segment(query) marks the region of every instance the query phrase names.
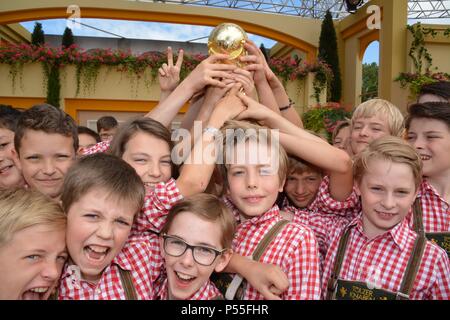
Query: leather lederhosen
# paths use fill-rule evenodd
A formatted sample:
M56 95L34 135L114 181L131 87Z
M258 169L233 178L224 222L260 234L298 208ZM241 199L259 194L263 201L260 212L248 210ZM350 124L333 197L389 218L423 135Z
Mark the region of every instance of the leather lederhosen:
M355 226L351 226L345 230L341 237L332 273L327 285L327 292L326 299L331 300L408 300L413 285L415 280L422 257L426 242L426 238L422 235L418 235L411 253L401 286L400 291L395 293L387 290L375 288L369 288L368 283L357 281L348 281L339 278L340 272L344 258L351 230Z

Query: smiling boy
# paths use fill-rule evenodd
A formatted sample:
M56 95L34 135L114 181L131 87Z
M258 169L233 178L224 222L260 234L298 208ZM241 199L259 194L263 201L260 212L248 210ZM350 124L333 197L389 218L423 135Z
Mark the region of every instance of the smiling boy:
M65 174L76 158L76 152L78 148L78 139L77 126L72 118L59 109L47 104L42 104L33 106L33 107L23 112L19 120L14 140L16 159L16 164L22 171L23 176L28 186L48 196L53 199L58 200L61 194Z

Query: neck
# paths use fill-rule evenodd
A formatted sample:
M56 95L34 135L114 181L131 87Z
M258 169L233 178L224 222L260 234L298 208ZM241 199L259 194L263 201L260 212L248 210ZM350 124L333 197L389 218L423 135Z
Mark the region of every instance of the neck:
M426 179L435 189L440 196L448 203L450 203L450 168L446 171L442 172L439 176L433 177L426 177Z
M375 226L374 226L372 222L371 223L363 213L362 218L362 223L364 235L370 240L371 240L383 234L389 230L380 229Z

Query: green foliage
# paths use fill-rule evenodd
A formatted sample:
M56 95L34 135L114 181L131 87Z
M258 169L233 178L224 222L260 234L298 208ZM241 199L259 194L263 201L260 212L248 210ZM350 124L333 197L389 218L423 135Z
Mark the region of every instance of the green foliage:
M37 22L36 21L34 28L31 39L31 43L36 46L40 46L44 44L45 42L44 32L42 28L42 24Z
M379 68L377 64L374 62L370 64L363 64L363 68L362 72L363 76L362 80L362 102L369 100L378 96L378 74Z
M74 39L73 34L70 28L66 27L62 38L62 48L68 48L72 45L74 44Z
M59 66L57 65L52 65L47 68L48 72L47 89L47 103L59 108L60 106L60 75Z
M332 134L338 122L351 118L351 112L346 111L341 105L337 103L330 102L323 105L318 105L304 113L302 118L305 129L310 130L322 135L325 135L330 143Z
M341 98L342 90L341 76L340 73L339 62L336 33L333 22L331 14L328 10L322 23L322 27L319 42L319 53L318 58L322 61L329 65L332 71L334 78L332 82L328 83L329 89L329 93L327 99L329 101L339 102Z

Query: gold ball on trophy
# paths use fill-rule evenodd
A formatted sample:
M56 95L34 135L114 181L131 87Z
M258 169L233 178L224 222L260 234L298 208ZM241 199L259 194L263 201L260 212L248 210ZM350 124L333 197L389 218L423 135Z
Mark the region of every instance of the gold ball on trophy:
M239 57L248 54L244 48L245 43L248 38L246 32L239 26L235 24L231 23L222 23L213 29L209 37L208 42L208 46L209 54L228 54L232 63L240 64L241 63L237 60Z

